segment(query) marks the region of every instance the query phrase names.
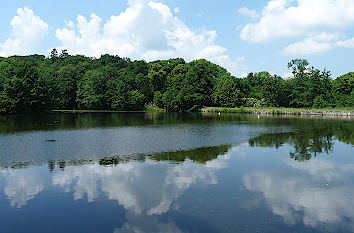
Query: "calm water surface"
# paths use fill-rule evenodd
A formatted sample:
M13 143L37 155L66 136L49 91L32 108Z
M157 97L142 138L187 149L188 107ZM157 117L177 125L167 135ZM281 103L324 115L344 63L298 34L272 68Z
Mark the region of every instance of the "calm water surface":
M335 119L279 117L227 114L218 115L210 114L126 113L92 113L88 114L53 114L30 116L0 116L0 232L204 232L354 232L354 119Z

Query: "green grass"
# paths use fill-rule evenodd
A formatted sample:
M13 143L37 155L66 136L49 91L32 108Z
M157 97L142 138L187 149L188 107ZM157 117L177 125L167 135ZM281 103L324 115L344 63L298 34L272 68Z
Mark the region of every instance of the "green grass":
M70 113L113 113L118 112L116 113L121 112L145 112L143 111L121 111L105 110L51 110L51 112Z
M339 108L315 109L293 108L278 108L266 107L262 108L246 107L235 108L217 107L206 107L201 109L201 112L212 112L235 113L253 113L261 111L265 111L271 114L283 114L290 113L299 114L302 112L323 112L323 113L327 112L354 111L354 108ZM144 110L138 111L125 111L103 110L51 110L51 112L72 113L111 113L134 112L162 112L166 110L157 107L151 106L146 106Z
M235 108L215 107L206 107L201 109L201 111L206 112L217 112L238 113L251 113L259 111L266 111L275 114L281 114L287 112L299 113L302 112L325 112L354 111L354 108L338 108L332 109L334 108L320 109L313 109L293 108L274 108L270 107L260 108L245 107Z
M155 107L146 106L144 109L145 110L135 111L124 111L106 110L51 110L51 112L69 113L122 113L127 112L125 113L134 112L159 112L164 111L166 110Z

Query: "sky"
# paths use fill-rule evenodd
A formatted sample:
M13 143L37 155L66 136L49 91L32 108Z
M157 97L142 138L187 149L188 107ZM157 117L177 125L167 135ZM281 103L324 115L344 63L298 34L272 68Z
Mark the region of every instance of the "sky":
M188 61L204 58L222 66L237 77L244 77L250 72L266 71L286 78L290 76L290 72L287 68L287 63L295 58L307 59L315 68L330 70L333 78L354 71L354 0L187 0L102 0L98 1L80 0L63 0L59 1L49 0L3 0L0 10L0 56L6 57L16 55L43 54L47 56L53 48L68 50L69 54L80 54L92 57L99 57L104 53L148 61L181 57Z

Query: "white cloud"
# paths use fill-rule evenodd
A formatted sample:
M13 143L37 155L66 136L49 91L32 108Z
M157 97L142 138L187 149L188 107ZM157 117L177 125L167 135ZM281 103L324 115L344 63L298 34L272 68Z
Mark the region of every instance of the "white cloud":
M297 55L312 54L324 52L329 50L332 48L332 44L327 42L321 42L317 41L312 38L308 38L303 41L292 44L289 45L284 48L283 53L283 54L290 55Z
M354 14L351 13L354 11L354 1L350 0L270 0L267 5L263 10L262 15L259 21L255 23L250 23L245 26L244 27L241 33L241 38L248 41L255 42L262 42L282 38L310 36L324 32L338 31L342 30L354 24Z
M324 32L320 34L312 37L309 37L302 41L291 44L287 46L283 49L282 53L286 55L294 55L313 54L325 52L337 47L341 47L354 48L354 38L342 41L338 39L341 38L340 34L336 33L326 33Z
M181 8L177 7L175 8L174 9L174 13L177 13L175 14L180 13L180 9Z
M354 48L354 36L353 38L342 41L338 41L336 44L336 46L340 47L349 48Z
M280 39L293 40L293 43L284 48L282 54L293 55L321 53L337 47L354 47L354 42L350 40L345 40L345 36L347 29L354 26L354 1L350 0L269 0L262 13L258 22L253 23L249 23L242 28L240 35L243 40L256 43L275 41ZM242 9L243 13L246 14L248 9ZM344 39L343 41L337 41L340 39Z
M80 15L77 17L76 30L69 27L56 30L56 38L61 41L61 46L57 49L68 49L69 53L76 54L80 54L98 57L105 53L116 54L123 57L130 57L134 59L143 59L148 61L176 57L180 57L184 58L188 61L203 58L222 65L234 74L240 74L246 71L246 67L240 64L240 61L231 58L227 53L227 49L216 44L215 42L217 35L216 31L201 29L197 31L192 30L173 14L168 6L160 2L139 0L129 0L127 9L119 15L110 17L110 19L101 26L101 19L93 13L89 20Z
M74 22L70 20L71 21L65 21L65 25L69 28L71 28L71 29L75 27L75 26Z
M289 79L295 76L294 75L294 74L290 72L286 72L284 73L283 73L282 77L285 79Z
M242 15L246 16L252 19L258 19L260 17L258 13L254 10L250 9L246 7L245 7L238 9L238 13Z
M12 36L2 43L0 43L0 56L21 55L27 55L35 52L43 40L48 31L48 24L34 14L32 10L26 7L17 9L17 16L14 17L11 22L12 30Z
M315 40L321 42L329 42L337 40L341 37L340 33L331 33L323 32L321 33L316 35L312 37Z

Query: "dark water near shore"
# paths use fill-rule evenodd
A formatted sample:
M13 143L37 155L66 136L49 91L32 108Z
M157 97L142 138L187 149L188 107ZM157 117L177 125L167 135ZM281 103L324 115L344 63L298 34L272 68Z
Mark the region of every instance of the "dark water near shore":
M53 114L26 116L0 116L0 232L283 232L354 232L354 120L338 119L279 117L258 117L254 115L223 114L123 113L101 113L67 114Z

